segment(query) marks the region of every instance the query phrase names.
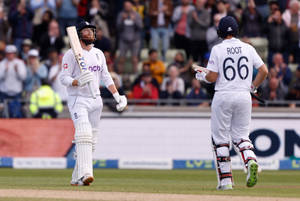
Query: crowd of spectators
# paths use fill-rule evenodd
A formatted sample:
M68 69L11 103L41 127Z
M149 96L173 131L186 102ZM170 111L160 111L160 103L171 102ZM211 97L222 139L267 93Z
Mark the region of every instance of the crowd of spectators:
M17 100L29 100L30 94L39 88L43 80L47 79L53 90L59 94L62 100L66 102L66 91L57 78L62 67L61 62L63 54L69 47L65 29L68 25L76 25L80 20L85 20L97 26L95 46L104 52L109 69L119 89L133 99L162 100L193 100L186 105L209 106L204 100L210 100L214 94L213 85L202 83L194 79L194 74L191 69L192 63L198 63L205 66L208 60L211 48L222 41L217 34L217 27L221 18L228 15L233 16L240 24L239 37L243 41L251 43L251 39L258 38L267 40L265 61L270 71L268 78L261 87L262 95L266 100L299 100L300 92L300 67L290 68L300 64L300 3L296 0L146 0L0 0L0 103L7 99L11 99L12 108L18 108L22 106ZM103 87L103 97L110 97ZM154 104L153 100L139 104ZM15 113L16 118L23 115Z

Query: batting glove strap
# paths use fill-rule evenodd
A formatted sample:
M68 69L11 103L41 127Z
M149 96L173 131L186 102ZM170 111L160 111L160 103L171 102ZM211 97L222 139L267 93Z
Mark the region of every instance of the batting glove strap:
M195 78L200 81L203 81L207 83L212 83L206 80L206 76L207 74L205 72L201 71L202 72L198 72L195 74Z

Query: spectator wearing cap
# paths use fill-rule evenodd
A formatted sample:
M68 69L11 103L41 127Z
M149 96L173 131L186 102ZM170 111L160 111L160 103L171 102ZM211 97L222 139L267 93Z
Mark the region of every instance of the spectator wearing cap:
M159 41L161 38L162 42L162 57L164 61L165 59L165 55L169 47L170 40L169 27L171 20L173 8L172 0L151 0L149 6L149 13L151 25L151 31L150 29L151 37L151 47L158 50L159 48Z
M12 38L19 52L21 50L21 46L24 39L28 38L32 38L32 25L33 13L31 9L27 6L25 1L20 1L18 4L17 9L12 9L9 14L9 22L12 28Z
M40 40L40 53L42 60L43 60L47 59L47 55L50 48L54 48L60 53L62 49L63 47L64 49L65 44L62 37L60 33L59 26L58 22L56 20L52 20L49 24L48 32L43 35L42 36Z
M124 70L124 65L127 52L128 51L132 52L131 53L132 63L134 74L137 70L137 69L139 50L141 42L141 38L140 36L142 31L143 25L143 24L142 20L140 16L137 12L133 10L133 5L131 1L127 0L125 1L124 2L124 8L119 14L117 18L117 23L116 25L118 30L119 36L119 47L118 47L120 52L119 61L118 65L119 73L122 73Z
M22 44L22 48L21 51L20 56L23 61L27 62L28 57L28 53L31 48L32 44L32 41L29 39L25 39Z
M175 47L178 49L184 49L188 59L190 55L190 39L191 33L190 28L188 24L188 15L196 8L192 5L190 5L191 0L182 0L180 5L176 7L174 11L172 16L172 20L174 24L174 29L175 33L174 38Z
M151 73L147 72L145 72L141 75L140 80L140 82L134 85L133 88L132 95L134 99L146 99L157 100L159 97L159 93L157 87L153 84L152 83L152 77ZM151 102L149 103L145 102L147 103L142 103L143 105L147 105L151 104Z
M208 27L209 29L210 21L210 14L205 8L205 6L206 0L196 0L195 7L197 8L189 14L188 17L188 21L191 31L191 45L190 45L192 57L195 62L202 62L204 57L204 55L207 51L206 34Z
M165 77L161 86L161 93L160 97L163 99L170 99L168 98L175 99L182 99L184 96L185 91L185 87L183 79L179 77L179 72L176 66L171 66L168 70L168 77Z
M7 45L5 49L6 55L5 59L0 62L0 101L4 101L6 99L10 100L8 107L9 111L9 116L13 118L19 118L23 117L21 104L19 99L21 98L21 94L23 89L23 82L26 78L26 69L25 65L23 61L17 58L17 50L16 46L12 45Z
M40 63L39 58L39 54L38 50L34 49L31 49L28 54L27 69L27 78L25 81L25 91L28 93L30 93L37 89L41 86L41 80L47 78L48 72L48 71L47 67L43 64Z
M299 32L300 26L298 29L298 25L300 25L300 5L299 1L295 0L291 0L289 3L289 8L285 10L283 14L282 13L282 18L286 25L289 29L289 34L290 46L291 51L290 52L290 57L289 61L291 62L298 63L300 62L300 53L299 42L299 38L300 30Z

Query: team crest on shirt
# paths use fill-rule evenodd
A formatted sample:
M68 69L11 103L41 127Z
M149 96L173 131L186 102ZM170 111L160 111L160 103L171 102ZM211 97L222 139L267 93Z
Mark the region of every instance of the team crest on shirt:
M64 69L68 69L68 64L66 62L63 66Z

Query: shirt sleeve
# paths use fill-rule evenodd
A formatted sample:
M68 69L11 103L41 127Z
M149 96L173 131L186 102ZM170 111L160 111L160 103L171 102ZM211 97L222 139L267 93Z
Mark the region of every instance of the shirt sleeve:
M63 56L62 65L61 63L62 67L60 78L61 83L66 86L72 86L72 83L74 79L72 76L72 74L74 67L74 62L75 58L71 52L69 51Z
M105 57L103 53L101 52L102 61L103 61L102 65L101 76L101 80L104 84L107 87L114 84L114 83L110 74L108 71L108 70Z
M264 63L261 58L256 51L254 47L251 46L252 48L253 62L253 66L257 69L261 67Z
M213 47L211 52L209 60L207 65L207 69L214 72L219 72L218 65L218 59L217 54L216 47Z
M18 74L19 80L20 78L23 82L25 80L27 76L27 72L25 64L22 60L19 60L18 65Z

